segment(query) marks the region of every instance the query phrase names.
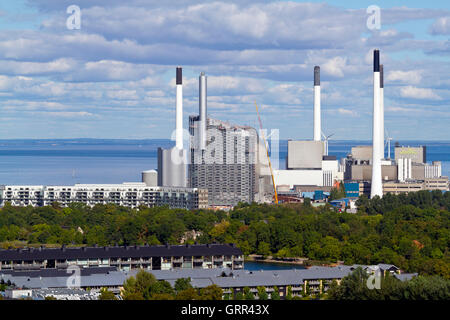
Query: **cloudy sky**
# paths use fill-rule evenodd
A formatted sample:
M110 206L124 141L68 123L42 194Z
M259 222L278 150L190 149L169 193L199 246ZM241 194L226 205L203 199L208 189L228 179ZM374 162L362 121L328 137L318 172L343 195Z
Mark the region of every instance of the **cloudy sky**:
M323 131L337 139L371 139L372 91L372 50L379 47L385 70L385 126L394 139L450 140L450 40L450 4L446 1L373 1L276 1L224 0L220 1L156 0L18 0L0 2L0 139L29 138L169 138L175 124L175 66L182 65L184 73L184 117L198 112L198 75L202 70L208 75L208 110L209 116L243 125L258 126L254 105L255 100L261 107L263 123L266 128L279 128L281 138L312 138L313 67L320 64L322 73L322 115ZM66 25L68 5L78 5L81 9L81 29L69 30ZM381 29L368 30L366 8L374 4L381 8Z

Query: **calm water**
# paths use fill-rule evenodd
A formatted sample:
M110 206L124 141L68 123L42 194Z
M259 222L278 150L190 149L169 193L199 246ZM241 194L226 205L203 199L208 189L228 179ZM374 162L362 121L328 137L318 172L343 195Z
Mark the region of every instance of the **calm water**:
M74 139L72 140L0 140L0 185L5 184L70 185L76 183L116 183L140 181L140 173L144 170L157 168L157 150L159 146L167 148L174 144L169 140L113 140L91 139ZM427 161L442 161L442 175L450 175L450 142L398 141L403 145L415 146L422 145L427 145ZM335 141L331 140L329 144L329 153L339 158L344 157L350 152L352 146L359 145L369 145L370 141ZM283 140L280 144L280 168L284 168L287 149L287 141ZM392 157L394 143L392 143L391 150Z
M244 269L247 270L253 271L266 270L278 270L297 269L305 269L303 266L299 265L286 264L276 263L263 263L250 261L246 261L244 264Z

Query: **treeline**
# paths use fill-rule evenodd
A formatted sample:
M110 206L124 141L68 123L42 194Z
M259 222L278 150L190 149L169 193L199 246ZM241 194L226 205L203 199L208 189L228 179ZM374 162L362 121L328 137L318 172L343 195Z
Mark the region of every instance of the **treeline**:
M176 280L173 288L168 281L162 280L157 280L155 276L148 272L141 270L136 275L136 277L129 277L124 283L121 295L124 300L222 300L223 292L221 288L216 285L211 285L201 289L193 288L190 278L181 278ZM99 300L115 300L117 299L113 293L104 288L102 288Z
M380 276L379 287L373 286L374 282L367 273L360 267L353 271L350 275L344 277L339 286L335 281L330 287L326 295L326 299L337 300L450 300L450 280L437 276L419 276L407 281L401 281L397 279L392 275L388 273L384 276ZM368 281L372 286L367 285Z
M407 195L387 195L381 199L369 200L363 197L359 200L360 209L357 214L339 213L329 206L314 208L309 203L285 205L240 204L228 213L223 211L170 209L166 207L133 209L111 205L98 205L92 208L79 204L71 204L67 209L56 205L38 208L6 206L0 210L0 241L4 248L13 245L50 244L61 245L119 245L179 243L183 241L205 243L217 242L224 243L237 243L246 255L251 254L280 257L304 257L325 262L343 261L347 264L368 264L387 263L394 264L407 272L417 272L430 275L436 274L450 279L450 255L449 251L450 233L450 193L421 191ZM191 230L195 230L201 234L194 241Z
M258 292L255 294L247 287L235 294L233 289L229 292L225 292L218 286L214 284L203 288L197 288L192 286L190 278L180 278L176 280L173 287L168 281L162 280L157 280L155 276L149 272L141 270L134 277L130 277L124 282L123 289L120 296L125 300L223 300L268 300L269 296L264 286L257 287ZM117 300L116 295L104 287L100 292L99 300ZM281 300L278 287L276 285L273 292L269 295L271 300ZM294 298L292 294L292 288L289 287L286 299L290 300Z

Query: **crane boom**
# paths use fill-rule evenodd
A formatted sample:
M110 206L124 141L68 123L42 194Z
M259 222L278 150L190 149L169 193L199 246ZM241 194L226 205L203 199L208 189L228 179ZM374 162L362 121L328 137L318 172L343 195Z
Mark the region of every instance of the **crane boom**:
M278 204L278 196L277 194L275 182L270 159L268 151L268 149L266 141L263 130L262 122L260 116L258 108L256 101L255 100L255 105L259 123L260 127L261 134L263 138L265 148L270 170L273 185L275 197L275 203Z

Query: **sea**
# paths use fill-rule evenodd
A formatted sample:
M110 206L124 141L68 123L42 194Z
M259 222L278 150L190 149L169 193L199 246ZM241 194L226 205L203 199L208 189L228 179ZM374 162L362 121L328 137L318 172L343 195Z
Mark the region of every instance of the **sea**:
M0 140L0 185L72 185L76 183L89 183L104 184L141 181L141 171L157 168L157 151L158 147L168 148L174 145L174 141L163 139L133 140L121 139L117 140L113 139L29 139L25 140ZM427 161L442 161L442 175L450 176L450 141L398 141L399 145L410 146L427 146ZM351 152L351 146L370 145L371 141L329 140L329 154L334 155L339 159L344 157ZM280 140L278 162L280 170L284 168L287 151L287 140ZM394 141L391 145L391 158L394 154ZM275 159L275 153L270 157Z

